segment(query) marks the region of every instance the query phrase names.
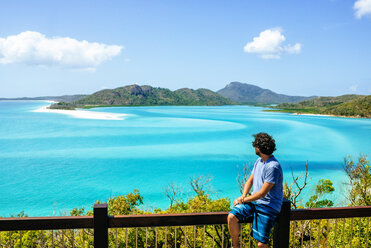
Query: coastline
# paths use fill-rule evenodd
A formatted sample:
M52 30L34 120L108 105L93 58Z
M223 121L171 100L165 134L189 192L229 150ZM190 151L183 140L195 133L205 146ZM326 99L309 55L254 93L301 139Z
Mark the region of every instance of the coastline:
M294 112L296 113L292 113L292 115L299 115L314 116L318 116L333 117L345 117L343 116L330 115L324 114L316 114L312 113L314 114L306 113L298 113ZM348 118L352 118L352 117L348 117ZM355 117L353 117L353 118L357 118Z
M298 113L294 112L296 113L292 113L292 115L298 115L315 116L332 117L348 118L357 119L369 119L371 118L365 117L350 116L334 115L322 114L318 114L302 113ZM284 112L287 113L289 112Z
M270 112L287 113L293 115L297 115L314 116L331 117L349 118L356 119L370 119L369 117L351 116L334 115L326 114L308 113L303 113L299 112L289 111L279 110L265 109L264 112Z
M32 112L47 113L52 113L63 114L71 116L75 118L86 119L108 120L123 120L129 115L127 114L120 114L114 113L100 112L81 110L80 109L74 110L66 110L54 109L50 109L49 106L44 106L40 108L32 111ZM50 101L43 101L46 102L52 103L56 103L58 102Z

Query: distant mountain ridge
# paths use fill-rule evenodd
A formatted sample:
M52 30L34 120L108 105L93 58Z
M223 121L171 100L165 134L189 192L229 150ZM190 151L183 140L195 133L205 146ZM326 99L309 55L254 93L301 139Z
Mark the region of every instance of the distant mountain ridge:
M231 82L222 89L216 92L223 96L235 102L245 104L257 103L268 104L291 103L300 102L300 101L312 99L317 96L306 97L300 96L290 96L276 93L268 89L264 89L254 85L244 83L236 82Z
M90 95L72 95L56 96L34 97L6 98L0 98L0 100L52 100L60 103L50 106L53 108L63 108L67 109L86 108L101 106L142 106L165 105L196 105L200 106L205 105L221 105L244 104L268 104L295 103L319 98L315 96L308 97L298 96L290 96L276 93L268 89L264 89L255 85L237 82L231 82L222 89L216 92L202 88L196 90L187 88L184 88L173 91L165 88L155 87L144 85L140 86L135 84L111 89L105 89L94 93Z
M96 92L77 101L70 103L61 102L53 105L50 107L53 108L68 109L93 107L102 106L141 106L166 105L202 106L203 105L210 106L235 104L234 102L224 97L219 94L207 89L199 89L195 90L186 88L179 89L174 91L165 88L155 87L146 85L140 86L135 84L113 89L107 89Z
M78 94L76 95L71 95L55 96L51 96L33 97L27 97L9 98L0 98L0 100L47 100L61 102L59 101L67 102L71 102L79 100L87 96L88 95Z

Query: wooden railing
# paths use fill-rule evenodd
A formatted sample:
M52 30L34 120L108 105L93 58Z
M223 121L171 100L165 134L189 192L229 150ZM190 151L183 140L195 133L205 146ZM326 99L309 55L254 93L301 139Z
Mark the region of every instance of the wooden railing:
M94 207L94 216L44 217L10 218L0 218L0 231L46 230L71 229L94 229L94 247L104 248L108 246L108 232L109 228L122 228L155 227L189 226L210 225L223 225L227 224L227 212L202 213L175 214L128 215L112 216L107 215L107 204L96 204ZM322 208L316 209L302 209L290 210L290 201L284 201L281 212L274 228L273 239L273 247L289 247L290 239L290 221L313 220L364 217L371 217L371 206L363 207ZM368 218L367 221L367 233L366 248L368 243Z

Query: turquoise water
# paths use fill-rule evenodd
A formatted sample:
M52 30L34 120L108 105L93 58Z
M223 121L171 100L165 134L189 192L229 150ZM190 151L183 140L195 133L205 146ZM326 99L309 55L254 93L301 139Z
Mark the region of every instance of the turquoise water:
M304 170L305 161L309 160L311 183L309 190L321 178L329 178L335 183L336 191L333 197L339 205L345 204L342 189L346 178L342 170L343 159L347 154L357 157L360 153L371 154L371 119L353 119L317 116L301 116L282 113L261 112L262 108L245 106L199 107L131 107L99 108L88 111L94 111L130 114L125 120L102 120L80 119L61 114L31 112L33 110L49 104L44 102L5 102L0 102L0 217L18 213L23 210L30 216L66 215L73 207L89 207L97 200L105 200L111 196L128 193L135 189L139 189L144 198L144 209L150 209L158 207L165 208L170 204L164 194L164 188L170 183L174 182L184 187L184 192L190 194L188 183L190 176L207 175L212 177L212 189L216 196L233 198L240 195L236 179L239 170L244 164L253 163L257 158L251 145L253 134L261 131L273 134L277 144L276 158L281 162L287 180L290 181L291 169L298 175Z

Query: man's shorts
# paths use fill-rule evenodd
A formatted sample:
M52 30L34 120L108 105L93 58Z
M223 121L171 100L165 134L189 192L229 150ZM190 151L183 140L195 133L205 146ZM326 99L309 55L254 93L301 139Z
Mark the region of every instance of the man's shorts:
M258 204L250 202L249 203L237 205L229 212L234 215L238 218L239 222L246 222L248 218L253 217L253 221L252 230L250 234L253 238L262 243L268 244L269 237L271 230L278 215L275 211L266 206L262 204Z

